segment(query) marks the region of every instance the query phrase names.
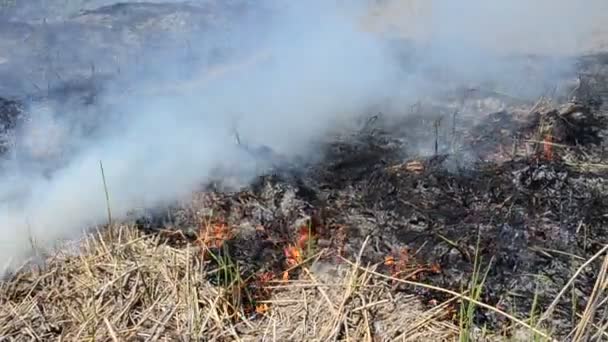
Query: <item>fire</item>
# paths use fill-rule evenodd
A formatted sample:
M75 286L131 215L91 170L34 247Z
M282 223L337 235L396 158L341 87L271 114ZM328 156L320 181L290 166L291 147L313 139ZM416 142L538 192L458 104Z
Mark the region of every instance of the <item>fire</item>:
M393 266L395 264L395 260L393 256L388 256L384 258L386 259L385 260L384 265L389 266Z
M287 261L287 263L289 267L293 267L301 263L302 261L302 256L301 251L298 247L291 245L284 249L284 251Z
M389 267L390 271L390 275L394 278L417 280L421 275L421 274L426 272L436 274L441 273L441 266L437 263L426 265L420 264L411 258L408 248L402 248L399 252L394 255L387 255L384 260L384 265Z
M286 263L288 268L293 268L303 263L304 257L303 252L308 250L311 242L315 235L314 231L307 225L304 225L299 228L297 241L295 244L291 244L284 248L284 254L286 258ZM289 276L288 271L284 271L282 277L284 281L289 281Z
M267 304L264 303L262 304L257 305L255 309L256 313L263 315L264 314L269 311L269 308Z
M297 242L297 246L301 249L305 249L307 247L308 243L311 238L311 233L312 233L310 228L306 226L301 226L299 232L299 237Z
M220 248L225 242L233 237L233 233L231 229L224 223L212 225L205 225L200 228L198 242L206 246L217 248Z

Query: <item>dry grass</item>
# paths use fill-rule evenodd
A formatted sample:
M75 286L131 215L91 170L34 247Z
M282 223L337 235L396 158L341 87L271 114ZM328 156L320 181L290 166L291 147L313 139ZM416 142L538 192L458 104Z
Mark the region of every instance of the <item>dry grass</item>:
M480 340L545 341L554 340L546 330L541 329L541 323L551 315L554 306L583 269L604 258L594 291L586 301L586 311L577 314L580 322L567 339L574 341L607 341L608 317L597 317L599 312L605 316L608 286L608 246L580 267L555 301L539 318L517 318L463 294L382 274L372 265L363 265L357 260L333 264L318 262L297 265L302 271L298 279L266 281L263 289L270 296L257 302L256 313L246 313L237 293L241 288L237 281L215 286L208 281L222 271L205 262L202 257L202 246L173 247L160 242L159 236L145 236L135 228L123 226L89 236L83 240L78 253L61 252L47 259L45 266L21 270L9 281L0 284L0 341L234 341L431 341ZM474 331L461 331L453 318L458 304L467 302L506 317L514 323L507 339L498 334L491 336L478 329ZM394 291L395 283L424 287L451 295L452 299L427 310L416 296Z
M107 232L92 235L84 240L79 253L60 253L47 259L45 267L21 270L10 281L0 284L0 334L2 341L121 341L138 340L153 341L232 340L255 341L323 341L330 340L359 341L400 340L431 341L454 340L458 334L457 326L441 320L449 311L446 305L440 305L427 312L416 298L403 294L394 294L388 281L356 267L316 263L304 269L299 279L286 282L267 283L266 287L273 295L258 304L260 313L246 317L235 301L234 287L213 286L207 279L219 270L212 269L202 261L200 247L187 246L176 248L159 242L158 237L145 236L134 228L120 227Z

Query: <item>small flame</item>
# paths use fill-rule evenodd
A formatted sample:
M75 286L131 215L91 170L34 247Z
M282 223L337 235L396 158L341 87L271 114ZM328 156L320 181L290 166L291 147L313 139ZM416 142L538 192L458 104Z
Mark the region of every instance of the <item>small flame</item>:
M283 250L287 259L287 263L289 267L292 267L301 263L302 261L302 255L300 249L295 246L291 245Z
M222 223L223 224L206 225L199 230L199 238L198 240L202 245L218 248L222 247L223 243L233 237L231 229L227 225Z
M264 314L269 311L269 308L267 304L264 303L262 304L257 305L255 309L256 313L264 315L262 314Z

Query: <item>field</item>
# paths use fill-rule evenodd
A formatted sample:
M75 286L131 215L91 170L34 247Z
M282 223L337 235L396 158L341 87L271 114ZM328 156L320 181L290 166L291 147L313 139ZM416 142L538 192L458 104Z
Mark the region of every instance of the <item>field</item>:
M112 163L94 164L94 181L100 192L69 200L44 196L33 205L7 181L0 182L0 214L7 214L0 232L5 234L1 256L21 253L20 242L28 257L8 268L0 287L0 341L494 341L608 341L608 198L608 141L608 54L601 26L578 51L528 50L520 36L498 70L510 73L516 86L503 90L500 78L466 87L456 84L458 72L435 70L435 63L417 75L416 87L434 90L416 101L377 102L336 128L311 137L313 154L285 155L297 150L287 143L276 148L247 140L247 124L231 129L233 147L245 156L212 169L186 171L156 166L174 155L197 155L199 146L182 153L170 148L188 146L124 115L134 108L130 99L156 99L207 91L222 82L224 75L246 73L253 66L273 63L272 53L239 40L247 49L191 47L182 34L226 33L249 7L241 4L130 3L124 4L70 3L76 10L67 16L58 2L48 2L43 21L35 8L5 3L0 31L0 97L0 176L11 181L12 172L35 175L52 185L88 147L107 135L115 139L134 122L151 130L135 134L136 145L159 147L158 159L137 165L136 178L167 173L206 174L187 194L161 196L154 206L122 208L115 203L133 204L120 193L132 191L146 198L184 183L177 177L150 177L160 190L113 186ZM362 21L363 28L376 32L391 28L399 33L395 42L406 60L415 60L430 35L422 21L432 8L418 3L385 2ZM22 202L26 208L57 208L37 211L47 219L35 233L11 227L9 217ZM76 210L89 211L92 202L102 222L52 235L56 222L79 223ZM66 126L30 126L49 118L38 113L45 106L55 106ZM160 51L182 51L176 65L166 65L167 56ZM74 180L75 189L68 197L81 195L91 188ZM198 122L178 112L175 127ZM28 134L22 127L44 127L39 135ZM302 138L285 124L286 137ZM254 160L254 175L243 165ZM118 108L129 109L114 116L107 114ZM197 166L204 163L190 162L176 165ZM106 123L117 123L108 134ZM180 81L167 81L177 72ZM176 112L184 106L177 99Z

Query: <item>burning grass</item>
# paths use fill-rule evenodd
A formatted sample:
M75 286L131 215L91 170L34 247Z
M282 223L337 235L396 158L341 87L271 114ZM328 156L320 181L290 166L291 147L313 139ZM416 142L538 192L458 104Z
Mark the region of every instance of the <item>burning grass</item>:
M407 136L386 127L409 127L407 123L384 125L378 116L360 131L328 143L321 163L275 170L239 191L217 190L212 186L196 194L190 203L138 218L135 224L108 228L87 237L78 248L67 248L46 259L44 265L24 268L0 285L0 335L6 340L337 340L344 341L411 340L547 340L600 341L608 338L606 226L608 208L604 140L606 117L604 112L576 103L557 107L541 100L530 109L495 112L459 136L481 160L463 167L450 165L459 155L456 146L442 144L440 133L438 121L431 122L428 139L436 152L428 158L408 154Z
M364 264L362 254L370 240L366 238L356 259L332 264L321 260L322 250L306 260L290 258L285 270L299 270L297 277L285 280L269 272L246 278L229 257L209 259L210 247L197 240L192 244L184 240L165 241L162 234L147 235L133 226L116 226L88 236L75 251L48 256L43 267L23 269L0 287L0 335L4 341L38 340L81 341L165 340L262 341L304 340L317 341L381 341L388 340L411 341L500 340L543 341L554 340L543 323L552 313L561 297L569 295L570 287L585 268L604 257L592 294L586 300L585 310L578 314L576 327L568 335L568 341L601 341L608 337L605 324L595 320L606 300L608 260L608 245L583 264L546 309L532 309L529 317L520 317L483 302L484 280L488 271L477 266L469 287L461 293L415 281L416 265L406 266L410 258L405 250L397 256L386 256L384 263ZM496 313L509 322L501 330L490 332L475 325L475 313L478 309ZM425 304L418 295L396 290L398 285L427 289L446 296L442 302L435 298ZM390 266L393 272L385 272L382 266ZM398 273L412 267L407 275ZM295 245L288 256L294 258Z
M20 270L0 286L0 335L6 340L338 340L343 341L412 340L549 340L598 341L608 339L606 299L608 265L606 231L605 171L602 135L605 117L581 105L556 107L538 103L520 121L505 111L489 115L487 121L472 127L464 138L485 160L463 169L446 166L456 155L442 154L437 131L431 133L437 153L430 157L408 156L398 134L379 125L329 144L322 163L268 174L240 191L218 191L212 187L196 194L189 204L137 219L134 225L110 227L87 237L76 250L70 247L46 259L44 265Z
M594 104L606 89L585 93L585 81L576 92L580 100L560 106L545 97L534 104L505 103L502 110L477 113L471 104L485 99L461 99L458 109L417 106L399 122L386 122L381 114L368 121L361 130L323 145L323 158L319 163L272 170L249 186L237 191L220 191L212 186L196 194L190 203L135 219L135 225L115 226L88 236L77 249L67 248L47 257L43 265L22 269L0 285L0 335L3 340L150 340L311 340L367 341L390 340L539 340L599 341L608 339L607 278L608 223L606 130L607 112ZM15 103L2 101L7 129L18 118ZM421 143L433 152L420 157ZM483 119L471 123L465 115Z
M246 341L269 340L337 340L371 341L378 338L439 341L452 339L458 332L456 325L439 319L449 314L448 304L426 309L414 295L394 294L388 281L362 269L360 264L337 266L319 262L301 265L302 271L296 279L275 279L265 274L256 279L242 279L229 259L223 263L205 261L203 250L208 247L199 243L177 247L162 242L160 235L146 235L134 227L122 226L89 236L82 243L81 249L75 254L58 254L48 258L43 268L34 268L18 272L12 280L1 284L0 292L0 335L5 341L40 340L92 341L161 340L239 340ZM240 300L246 296L238 291L253 291L256 284L258 293L266 296L256 301L254 311ZM223 278L215 286L210 279Z
M383 279L392 293L415 294L426 309L446 303L444 317L456 325L460 340L520 338L546 340L551 338L583 340L591 337L601 341L605 336L606 306L602 299L605 286L598 259L604 255L607 202L604 195L607 186L604 169L583 167L591 164L602 165L605 155L601 136L605 129L605 114L577 103L558 106L540 101L519 117L506 110L488 115L486 120L468 129L462 138L481 160L462 167L451 165L459 153L444 154L438 131L430 130L429 141L434 143L436 154L427 158L408 155L407 136L386 128L376 119L376 125L366 125L364 130L328 144L324 160L318 164L298 168L299 172L281 170L262 177L249 187L235 191L217 191L212 187L197 195L191 205L138 221L140 228L153 232L162 227L179 231L198 230L216 216L237 233L212 253L225 256L225 247L245 280L261 273L267 279L290 281L309 275L304 266L311 261L336 264L345 258L360 261L359 270ZM256 305L254 311L266 313L273 306ZM261 297L241 301L246 305L268 300ZM154 219L162 216L174 218L160 222ZM375 327L371 335L382 336Z

